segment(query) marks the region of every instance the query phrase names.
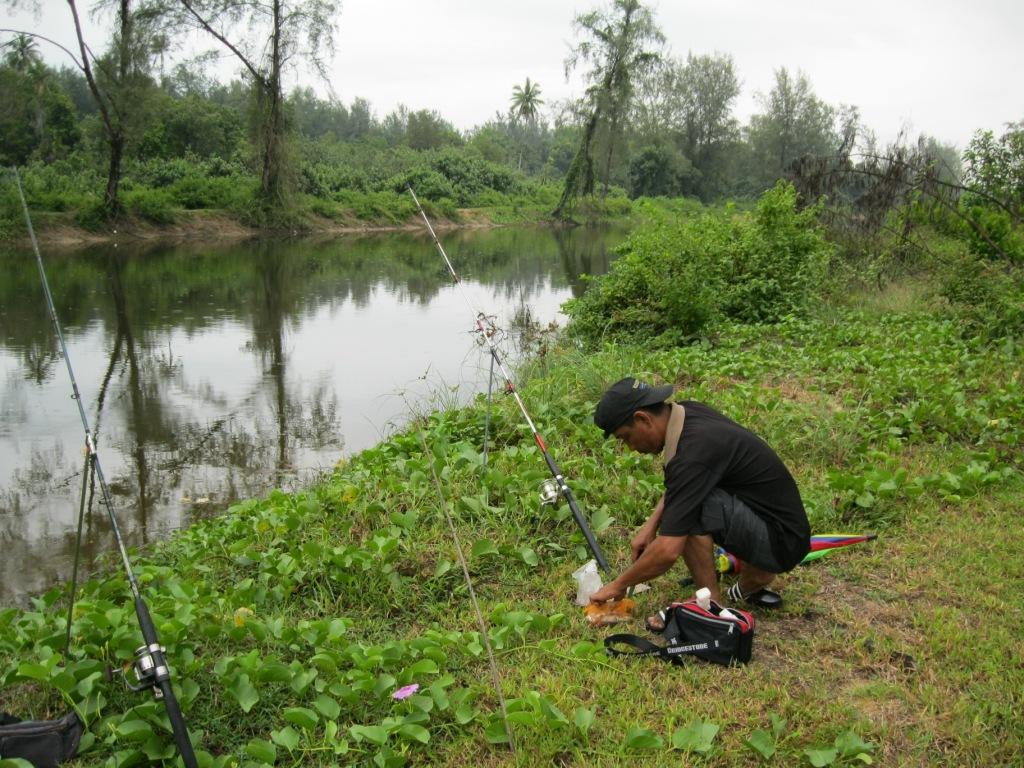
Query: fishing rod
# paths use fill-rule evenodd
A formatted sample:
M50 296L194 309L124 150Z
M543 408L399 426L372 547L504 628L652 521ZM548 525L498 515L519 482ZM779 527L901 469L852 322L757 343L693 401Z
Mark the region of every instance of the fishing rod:
M100 463L93 432L91 431L51 292L17 168L12 168L32 247L34 252L47 305L66 366L72 390L72 398L77 404L85 436L86 462L99 483L102 500L107 512L133 597L134 605L144 644L136 650L133 665L137 681L136 685L126 682L129 688L135 691L152 690L155 698L164 702L178 751L186 768L199 768L183 715L172 688L165 648L160 644L157 632L133 571L114 511L110 492Z
M519 394L511 375L494 340L498 330L489 316L475 309L468 296L462 281L445 251L413 189L410 185L408 189L425 224L452 277L469 309L475 315L476 333L480 344L486 344L493 363L498 368L505 380L505 391L513 397L543 456L554 481L555 488L545 488L541 499L552 504L559 492L564 497L597 563L606 573L610 572L610 566L605 558L587 521L580 510L573 494L541 435L537 429Z

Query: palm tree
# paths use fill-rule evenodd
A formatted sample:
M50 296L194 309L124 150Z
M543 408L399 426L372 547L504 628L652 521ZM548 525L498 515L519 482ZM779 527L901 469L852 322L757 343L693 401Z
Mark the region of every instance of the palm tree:
M529 76L522 86L516 85L513 89L511 114L515 118L525 120L528 124L532 124L538 119L538 108L545 103L540 97L541 91L538 83L531 83Z
M21 73L26 73L42 62L37 43L29 34L19 33L2 47L7 49L4 58L4 63Z
M522 142L525 138L522 131L516 130L516 121L524 121L527 128L526 134L535 134L537 125L538 109L544 102L540 97L541 90L538 84L527 78L523 86L514 85L511 103L510 116L513 122L512 129L513 135L518 134L518 140L520 144L517 167L522 170L523 148Z

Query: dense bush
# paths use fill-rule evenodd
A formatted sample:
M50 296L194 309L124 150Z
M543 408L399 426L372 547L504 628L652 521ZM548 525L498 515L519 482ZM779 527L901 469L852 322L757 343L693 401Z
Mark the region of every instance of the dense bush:
M816 221L814 210L796 211L796 194L791 186L781 184L763 195L752 215L741 215L728 208L725 213L680 221L655 223L635 233L622 248L622 255L609 274L596 279L582 297L568 301L564 308L571 319L570 329L584 342L593 344L605 339L623 339L664 345L677 343L700 334L714 320L724 317L750 322L771 322L806 312L819 289L832 251Z

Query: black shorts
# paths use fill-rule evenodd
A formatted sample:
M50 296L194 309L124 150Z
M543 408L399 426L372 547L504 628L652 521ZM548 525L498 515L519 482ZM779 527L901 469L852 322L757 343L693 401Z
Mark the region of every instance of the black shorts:
M784 572L775 557L767 524L740 499L716 487L704 500L700 517L699 528L693 533L712 536L714 542L743 561L770 573Z

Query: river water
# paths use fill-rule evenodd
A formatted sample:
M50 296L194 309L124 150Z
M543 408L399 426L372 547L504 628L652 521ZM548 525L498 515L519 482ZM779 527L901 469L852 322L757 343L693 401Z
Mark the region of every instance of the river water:
M43 248L43 258L87 417L98 436L98 451L122 534L129 546L143 546L241 499L310 484L340 459L377 443L419 411L464 401L487 388L490 356L473 341L474 311L486 311L507 334L506 354L517 355L523 329L562 320L560 304L583 289L581 275L605 273L624 232L604 229L502 228L443 232L440 239L464 282L460 292L431 240L414 232L307 239L256 240L225 245L107 245L68 252ZM31 251L0 252L4 277L0 286L0 606L18 604L71 576L82 478L84 433ZM98 489L85 518L81 555L86 573L115 545Z

